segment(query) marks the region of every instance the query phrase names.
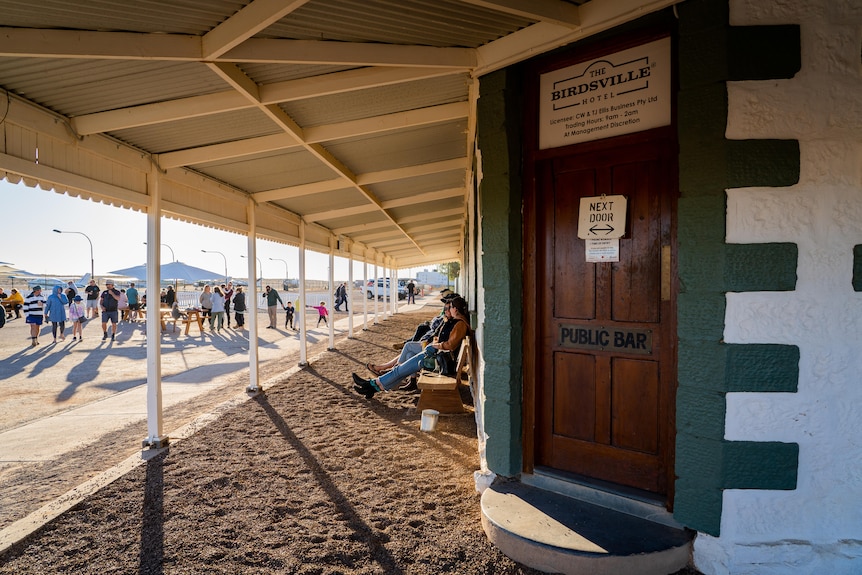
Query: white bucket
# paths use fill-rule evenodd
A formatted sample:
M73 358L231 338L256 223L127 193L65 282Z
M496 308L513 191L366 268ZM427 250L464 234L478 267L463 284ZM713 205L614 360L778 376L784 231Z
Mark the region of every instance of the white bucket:
M435 410L431 409L426 409L422 411L420 427L421 431L431 432L435 430L438 420L439 412Z

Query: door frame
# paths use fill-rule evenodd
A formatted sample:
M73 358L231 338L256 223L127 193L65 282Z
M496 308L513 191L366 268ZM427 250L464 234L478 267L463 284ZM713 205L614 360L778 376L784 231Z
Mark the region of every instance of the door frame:
M569 155L585 145L590 145L591 149L610 148L646 140L673 138L677 142L677 42L674 30L667 26L633 32L623 37L600 40L537 59L525 68L524 78L523 185L523 296L525 302L538 301L538 249L536 222L537 198L536 165L543 160ZM671 125L660 128L586 143L543 150L538 149L538 85L541 74L653 41L667 36L671 37L672 48ZM540 338L538 323L531 316L532 307L525 304L522 320L523 335L522 458L522 473L535 473L536 412L537 407L535 382L538 371ZM670 393L666 443L668 447L666 507L672 511L674 497L676 424L675 419L676 391L678 384L678 339L674 337L672 354L673 384ZM678 163L670 175L674 202L672 223L671 294L670 306L677 311L678 278L677 242L677 200L679 196ZM671 333L676 334L677 318L674 312L672 319Z

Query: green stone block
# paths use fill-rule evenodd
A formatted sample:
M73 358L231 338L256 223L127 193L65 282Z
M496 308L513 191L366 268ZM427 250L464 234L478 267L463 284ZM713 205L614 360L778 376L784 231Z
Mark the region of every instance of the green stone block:
M727 65L727 28L723 26L707 29L695 34L681 34L678 39L679 83L683 89L704 85L709 85L724 82L728 79Z
M722 394L726 392L726 345L711 341L693 341L689 339L680 338L678 344L678 377L680 389L684 387L699 388L699 393L718 393Z
M722 488L724 450L726 443L719 439L701 437L693 434L677 432L676 441L675 470L678 478L686 480L689 485L705 488Z
M726 129L728 102L726 86L722 81L710 85L683 87L678 94L678 122L680 133L680 147L681 153L690 153L689 147L683 147L683 140L688 144L692 142L710 142L723 139Z
M699 135L690 137L691 143L680 142L682 151L679 156L679 177L680 193L682 197L701 196L725 196L728 186L727 163L725 140L717 137L709 141L704 141ZM680 135L689 131L681 129Z
M731 140L727 141L728 188L755 187L787 187L798 183L800 174L800 150L798 141L794 140Z
M774 344L727 344L727 359L726 374L728 391L737 392L796 392L798 388L800 352L798 346Z
M722 490L718 488L706 488L700 485L693 485L685 479L677 479L675 486L675 491L673 517L677 522L694 530L718 537L720 533L720 525L723 501L722 496Z
M794 443L768 442L727 442L725 452L724 475L722 487L730 489L794 490L797 485L799 445Z
M725 395L718 391L688 386L681 383L677 391L677 413L676 418L677 432L717 440L724 438L726 406Z
M677 5L678 24L680 35L691 35L695 36L715 29L727 27L729 20L729 8L727 0L688 0Z
M724 312L726 305L725 296L719 293L688 292L679 294L677 298L678 306L678 333L685 334L687 338L709 341L717 343L722 340L724 329Z
M795 291L797 277L798 245L791 243L767 243L765 244L727 244L725 272L725 287L727 291L734 292L757 291Z
M730 27L728 31L728 61L729 79L737 81L793 78L801 68L801 38L799 25L783 25Z
M500 475L511 477L518 475L522 469L521 420L520 405L488 397L485 403L485 431L488 436L486 447L486 455L489 469Z
M853 245L853 263L852 284L854 291L862 291L862 245Z

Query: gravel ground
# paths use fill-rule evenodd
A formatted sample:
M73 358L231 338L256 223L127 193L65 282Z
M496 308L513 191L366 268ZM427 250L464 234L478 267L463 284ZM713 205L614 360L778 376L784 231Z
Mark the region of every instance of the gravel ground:
M364 373L365 361L381 362L395 354L391 345L411 335L416 324L430 316L430 312L400 313L352 339L339 340L336 351L324 352L299 372L268 385L265 392L233 408L189 438L176 443L91 496L0 556L0 573L151 574L227 574L284 573L329 575L344 574L538 574L510 560L488 542L480 525L479 497L471 475L479 467L474 414L442 416L435 433L420 432L415 393L395 391L368 401L352 392L350 372ZM27 498L26 482L52 475L55 482L75 480L76 462L70 459L2 481L0 506ZM96 461L109 463L111 453L90 454ZM114 437L114 446L128 440L121 432ZM20 489L9 491L9 482L16 483ZM167 422L183 420L177 413Z

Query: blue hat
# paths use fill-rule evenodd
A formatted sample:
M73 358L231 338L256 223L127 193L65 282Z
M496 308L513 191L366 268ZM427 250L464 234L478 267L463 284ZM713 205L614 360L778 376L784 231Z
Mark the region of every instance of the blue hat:
M73 299L73 301L82 301L82 297L80 295L76 295Z
M34 292L35 291L43 289L40 287L42 286L37 285L32 288Z

